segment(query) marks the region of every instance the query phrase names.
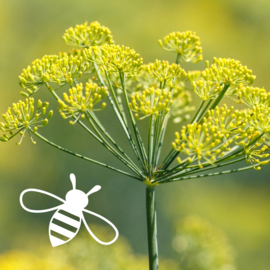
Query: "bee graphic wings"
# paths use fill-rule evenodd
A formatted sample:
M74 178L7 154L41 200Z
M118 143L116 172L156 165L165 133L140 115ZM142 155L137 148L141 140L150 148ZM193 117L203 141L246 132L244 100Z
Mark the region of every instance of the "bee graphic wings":
M34 213L43 213L53 211L58 209L61 205L65 203L65 200L53 194L42 190L36 189L30 188L32 189L27 189L22 192L20 196L20 203L23 209L29 212ZM63 203L59 205L51 208L40 210L36 210L27 208L24 204L23 201L23 196L29 192L34 192L44 194L54 198Z
M115 231L115 235L114 239L108 242L104 242L98 239L95 235L91 230L86 221L84 215L82 215L82 220L86 228L91 236L99 243L103 245L109 245L115 242L117 239L119 235L119 234L118 230L114 224L107 219L102 216L98 214L93 212L86 209L83 209L83 212L87 213L91 215L93 215L101 219L111 226L114 230Z

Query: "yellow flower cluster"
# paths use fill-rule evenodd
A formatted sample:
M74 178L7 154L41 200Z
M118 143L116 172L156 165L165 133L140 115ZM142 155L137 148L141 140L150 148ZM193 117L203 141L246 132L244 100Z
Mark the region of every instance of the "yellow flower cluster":
M238 94L239 102L241 102L245 103L248 107L252 108L255 106L259 106L263 105L267 107L270 107L270 93L265 90L264 88L244 87L238 91Z
M264 105L258 106L254 106L252 112L248 115L247 119L250 125L254 127L255 129L261 133L266 133L270 132L270 107Z
M69 89L69 95L66 93L63 94L64 98L64 101L58 99L59 105L59 111L62 117L65 119L72 117L75 117L77 120L69 122L74 125L79 118L84 118L87 111L95 110L95 111L104 109L107 103L103 103L99 109L93 109L95 105L105 99L108 94L107 88L103 87L98 87L97 84L91 83L86 83L85 90L82 83L76 85L76 87Z
M233 134L235 134L246 133L248 129L247 122L248 114L244 111L234 110L234 107L232 106L228 109L226 105L221 106L223 107L217 107L213 110L208 111L208 115L203 120L204 123L209 123L214 126L223 134L224 134L224 138L227 138Z
M210 67L206 68L201 74L201 78L208 82L211 82L230 86L225 95L232 95L236 94L238 89L253 83L255 79L255 75L252 75L252 71L247 68L247 67L242 65L239 61L233 59L219 58L214 58L213 63ZM209 65L208 61L206 65Z
M137 54L134 50L124 46L114 45L107 45L107 44L100 47L95 46L85 50L84 53L85 58L89 61L95 62L100 65L102 69L107 71L110 73L120 73L118 72L127 73L136 73L140 67L142 65L143 61L139 54Z
M168 113L172 104L173 103L171 99L172 99L171 93L166 91L167 90L163 90L152 88L144 90L140 93L138 92L131 96L131 103L129 104L131 108L135 113L135 118L139 118L139 114L143 114L144 116L139 119L143 119L148 116L153 115L157 117L159 114L164 113L164 114Z
M186 72L182 69L181 69L179 65L175 64L169 64L168 61L163 61L157 60L153 63L148 64L145 68L151 77L156 78L157 78L159 82L166 82L171 87L173 87L181 83L186 80L187 76Z
M50 77L50 81L58 83L59 85L63 85L67 83L70 85L72 85L74 81L75 81L81 77L85 71L89 68L89 64L88 62L84 62L84 60L82 56L74 56L70 55L72 56L65 56L67 57L60 58L56 61L55 65L52 65L51 70L49 70Z
M193 81L192 83L193 89L196 94L202 99L205 101L206 100L215 98L219 95L223 88L223 86L218 83L214 82L210 82L203 79L199 79L201 80Z
M102 26L97 22L92 22L89 26L87 21L84 24L78 25L77 24L75 28L70 28L66 30L64 35L63 38L65 42L69 45L79 46L81 47L88 48L92 46L100 46L104 44L110 44L114 43L113 38L111 34L111 31L106 27Z
M41 59L37 59L33 61L31 66L29 66L25 69L23 69L23 71L19 77L21 87L27 90L25 91L27 92L20 92L25 96L31 95L35 92L45 83L49 81L50 81L50 71L53 65L55 65L56 61L58 60L58 56L56 55L46 55Z
M158 41L160 46L165 50L174 52L180 55L179 61L182 62L189 62L196 63L202 60L202 49L200 46L200 42L199 37L197 37L195 32L187 31L185 32L173 32L168 35L164 37L163 41L161 40Z
M48 82L57 83L60 85L64 85L65 83L72 84L74 80L79 79L82 75L89 67L89 63L84 61L82 56L75 56L71 55L61 58L55 55L50 56L46 55L40 60L40 59L35 60L32 64L32 66L28 66L22 73L19 77L20 81L20 85L24 88L26 88L26 92L21 92L22 95L27 96L31 95L35 92L44 84Z
M53 111L49 112L46 119L45 116L49 103L47 102L42 103L42 101L38 100L37 105L35 110L34 102L34 98L27 98L24 103L22 100L17 103L13 103L12 108L8 108L7 112L2 115L5 122L0 122L0 129L4 132L9 133L9 137L6 133L0 138L1 141L5 142L9 140L19 133L22 137L19 143L16 143L19 145L21 142L26 130L29 129L33 130L34 132L37 131L38 127L42 127L48 125L48 120L53 116ZM14 131L18 131L15 134Z
M230 146L233 142L237 143L238 140L245 139L252 134L258 135L253 128L249 128L247 124L247 115L243 112L237 110L233 111L233 106L229 110L225 105L220 108L218 107L214 110L209 111L208 116L204 118L202 124L193 123L182 127L180 134L176 131L176 139L172 144L174 149L181 153L185 153L189 158L189 161L198 160L198 164L202 169L201 160L203 159L213 164L217 158L224 156L227 152L231 150ZM181 163L180 158L179 161Z

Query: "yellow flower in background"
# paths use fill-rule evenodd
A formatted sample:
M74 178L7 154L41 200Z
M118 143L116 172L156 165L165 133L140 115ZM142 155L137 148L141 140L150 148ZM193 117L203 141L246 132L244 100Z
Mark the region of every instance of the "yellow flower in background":
M87 48L93 46L100 46L104 44L110 44L114 43L113 38L109 29L108 27L102 26L97 22L93 22L88 25L88 22L83 23L85 24L78 25L77 24L75 28L71 27L65 31L65 33L63 37L64 41L69 45L79 46L85 48Z
M179 56L179 62L189 62L196 63L202 60L202 49L200 46L200 42L199 37L197 37L195 32L187 31L185 32L173 32L166 36L165 36L163 40L159 40L159 45L165 50L177 53Z

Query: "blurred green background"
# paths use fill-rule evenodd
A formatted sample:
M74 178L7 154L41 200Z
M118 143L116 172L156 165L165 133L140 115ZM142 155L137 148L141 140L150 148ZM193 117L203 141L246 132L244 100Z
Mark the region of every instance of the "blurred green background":
M36 1L32 0L0 0L0 76L1 88L0 111L5 112L8 106L22 98L19 94L18 75L35 59L47 54L55 54L71 49L61 40L65 29L80 23L97 21L110 28L116 43L131 47L141 54L146 63L157 59L174 61L175 55L162 50L156 41L173 31L191 30L196 32L202 42L204 60L210 60L214 57L236 58L249 67L257 77L254 85L269 89L270 35L270 2L266 0L228 0L224 1L198 0L139 0L135 1L81 0ZM35 147L26 137L21 146L16 146L17 137L6 144L0 143L0 252L15 249L27 249L30 241L33 246L51 249L47 233L51 213L45 214L31 214L24 211L19 204L19 195L25 188L36 188L45 190L63 197L71 187L69 175L72 171L77 177L78 188L87 191L97 184L102 185L102 190L96 195L91 196L88 208L108 218L118 227L121 236L126 238L136 254L147 255L147 244L145 210L145 188L142 184L60 152L39 141ZM186 216L198 215L224 232L234 250L238 270L270 269L270 183L269 178L270 166L266 166L260 171L248 171L242 173L165 185L157 188L158 230L160 256L178 262L180 258L173 244L175 234L174 223ZM46 128L42 129L41 133L51 140L65 147L109 164L121 167L117 161L78 128L61 119L55 109L55 115ZM122 131L108 115L100 113L105 125L119 141L125 141ZM181 128L170 122L165 146L168 151L175 131ZM51 108L57 105L45 89L41 89L37 96L50 102ZM44 207L48 201L34 197L35 201L29 202L34 207ZM204 63L185 65L186 69L203 69ZM39 258L40 252L34 249L33 253ZM105 257L109 247L101 251ZM100 222L90 217L88 222ZM92 241L90 237L85 236L87 241ZM147 259L144 265L147 270Z

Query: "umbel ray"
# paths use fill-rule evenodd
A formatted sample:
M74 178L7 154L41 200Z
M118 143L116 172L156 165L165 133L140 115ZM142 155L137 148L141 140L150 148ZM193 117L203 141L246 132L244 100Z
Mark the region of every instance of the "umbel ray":
M52 217L50 221L49 228L49 235L51 243L53 247L58 246L64 244L68 242L75 237L79 230L82 222L83 222L86 228L92 237L99 243L103 245L109 245L113 243L118 239L119 233L115 225L107 219L100 215L84 208L89 204L88 196L100 190L101 186L97 185L92 188L88 193L84 193L83 191L76 189L76 178L74 174L70 174L70 178L73 188L66 195L66 200L63 199L55 195L45 191L37 189L27 189L22 192L20 196L20 203L23 209L29 212L34 213L43 213L57 210ZM45 194L58 200L63 203L58 206L42 210L38 210L30 209L25 206L23 202L23 195L29 192L33 192ZM104 242L98 239L89 227L84 217L84 213L86 213L97 217L101 219L110 225L114 229L115 233L114 239L108 242Z

